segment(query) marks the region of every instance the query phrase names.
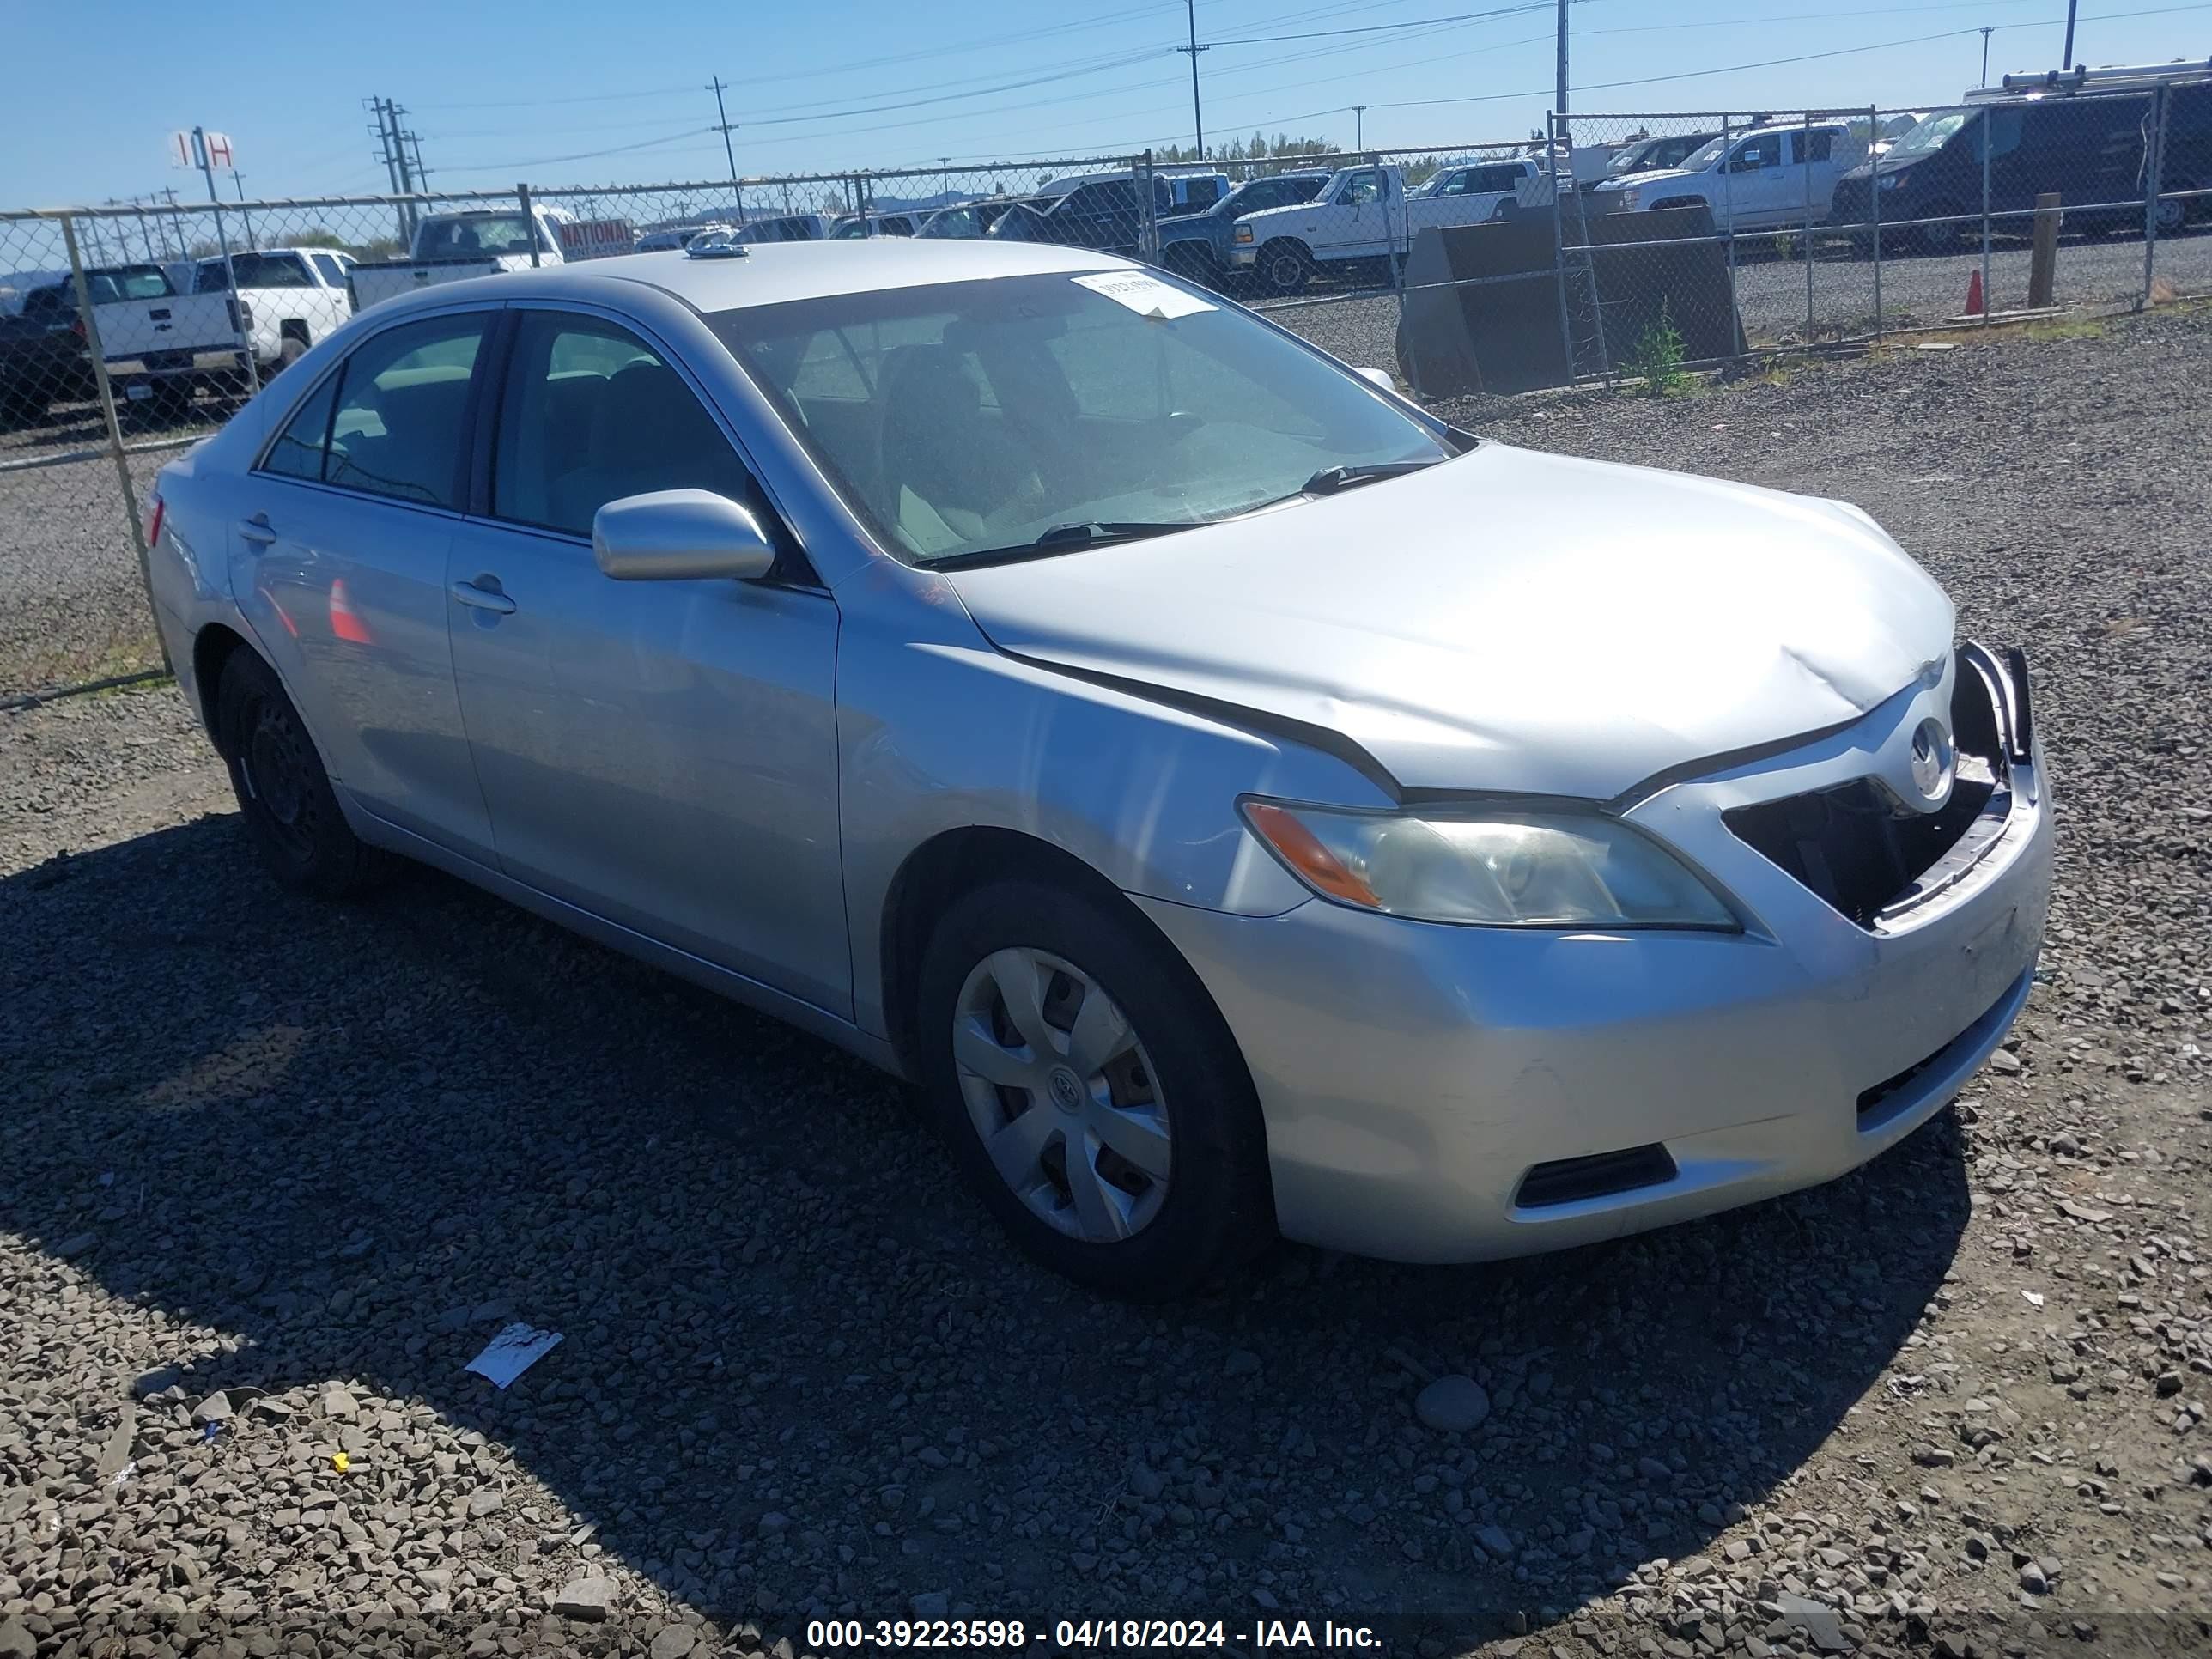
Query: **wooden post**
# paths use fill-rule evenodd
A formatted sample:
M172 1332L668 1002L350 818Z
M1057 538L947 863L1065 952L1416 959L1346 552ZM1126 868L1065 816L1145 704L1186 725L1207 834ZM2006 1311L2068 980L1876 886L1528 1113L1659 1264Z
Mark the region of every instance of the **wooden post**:
M2032 309L2051 307L2054 303L2056 257L2061 216L2059 193L2045 191L2038 196L2035 210L2027 305Z

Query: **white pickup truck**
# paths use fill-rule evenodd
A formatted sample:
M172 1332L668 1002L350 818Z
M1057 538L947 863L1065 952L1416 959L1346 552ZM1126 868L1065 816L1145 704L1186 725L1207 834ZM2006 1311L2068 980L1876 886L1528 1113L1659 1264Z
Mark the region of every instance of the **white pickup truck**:
M228 272L222 258L202 258L196 267L194 293L201 295L227 293L230 276L234 276L257 370L265 379L296 360L325 335L342 325L353 313L346 272L358 262L349 254L325 248L305 247L238 251L232 254Z
M1240 218L1232 229L1231 264L1255 276L1262 289L1278 296L1297 294L1317 275L1388 274L1395 263L1404 260L1417 234L1425 228L1485 223L1534 207L1550 207L1556 199L1551 180L1539 160L1527 156L1445 168L1441 186L1408 194L1398 166L1369 165L1338 170L1310 202L1258 211Z
M408 259L354 265L349 276L353 310L356 313L388 299L439 283L530 267L565 263L563 230L571 217L558 208L533 208L537 258L532 258L532 227L518 209L474 210L427 215L416 224Z
M1720 232L1776 228L1827 222L1838 179L1865 159L1866 137L1842 120L1773 125L1715 138L1673 168L1609 179L1582 192L1586 212L1595 215L1705 205Z
M228 295L179 294L167 271L157 264L143 264L88 269L86 281L106 370L118 393L128 405L145 407L158 418L174 419L185 415L201 386L236 395L250 390L238 316Z

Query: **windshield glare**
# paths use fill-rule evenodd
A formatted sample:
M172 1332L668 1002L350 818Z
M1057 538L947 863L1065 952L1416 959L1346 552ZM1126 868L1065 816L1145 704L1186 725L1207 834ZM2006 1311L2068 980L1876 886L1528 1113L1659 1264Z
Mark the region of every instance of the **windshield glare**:
M421 231L421 257L430 258L484 253L500 255L526 254L531 251L528 226L520 216L493 216L457 220L425 220Z
M1686 171L1704 170L1717 162L1729 142L1726 137L1717 137L1708 143L1677 165L1681 169Z
M1924 119L1894 141L1887 153L1887 159L1910 155L1915 155L1939 149L1961 129L1977 112L1969 111L1956 111Z
M1030 547L1046 532L1071 525L1195 526L1296 495L1324 468L1442 459L1451 453L1435 431L1308 349L1253 319L1147 273L1115 272L1041 275L862 293L720 313L708 319L782 413L846 501L890 550L914 563ZM1125 297L1109 297L1090 283L1112 283ZM1151 309L1184 311L1170 319L1142 313Z

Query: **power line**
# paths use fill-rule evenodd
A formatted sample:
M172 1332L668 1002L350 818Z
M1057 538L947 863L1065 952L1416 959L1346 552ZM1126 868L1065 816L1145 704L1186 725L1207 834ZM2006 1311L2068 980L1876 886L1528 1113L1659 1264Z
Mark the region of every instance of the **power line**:
M1291 41L1394 32L1436 25L1449 25L1549 9L1553 0L1530 0L1527 3L1494 9L1391 23L1366 25L1352 27L1270 35L1217 37L1211 44L1222 46Z

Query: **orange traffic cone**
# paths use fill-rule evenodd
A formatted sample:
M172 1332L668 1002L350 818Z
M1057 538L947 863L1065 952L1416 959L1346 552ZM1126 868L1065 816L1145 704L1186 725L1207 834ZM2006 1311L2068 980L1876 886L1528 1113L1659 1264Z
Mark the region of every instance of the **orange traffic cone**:
M1984 312L1984 301L1982 276L1978 269L1971 273L1966 292L1963 314L1969 316L1982 316Z

